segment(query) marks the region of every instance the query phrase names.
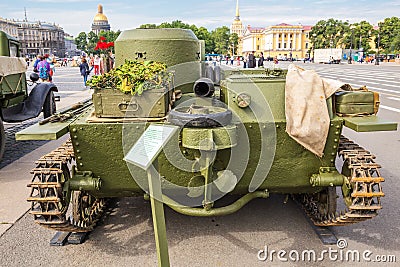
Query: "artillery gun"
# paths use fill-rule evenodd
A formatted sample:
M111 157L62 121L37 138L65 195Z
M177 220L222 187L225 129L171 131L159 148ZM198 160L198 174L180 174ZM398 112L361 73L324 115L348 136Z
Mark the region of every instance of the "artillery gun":
M31 182L31 193L28 199L32 204L31 213L38 224L57 231L86 232L93 229L104 207L106 198L144 195L152 200L153 216L163 219L162 202L181 214L192 216L215 216L232 214L254 198L268 198L270 193L290 194L297 198L316 225L327 226L349 225L373 218L381 207L380 198L384 196L381 185L384 180L379 173L380 166L375 162L375 157L355 143L341 136L344 126L360 132L396 130L397 124L384 121L376 116L379 101L374 93L367 91L350 91L344 87L338 92L317 100L322 103L328 117L326 135L322 137L322 151L318 153L306 148L288 134L287 126L293 119L285 108L290 73L280 69L224 69L203 63L204 45L190 30L174 29L136 29L123 32L115 42L117 66L123 65L126 59L137 62L155 61L167 64L168 79L157 79L159 87L145 91L140 95L125 94L115 87L95 88L92 103L76 116L63 121L33 126L17 134L17 139L57 139L63 134L70 134L70 139L66 144L38 160ZM341 188L347 209L341 213L336 211L336 187ZM228 206L214 207L215 203L228 194L239 196L238 200ZM343 168L338 170L335 164L337 156L343 158ZM161 153L147 157L151 150L162 149ZM158 234L166 226L155 222ZM66 216L71 202L72 216Z
M21 122L38 116L43 111L44 117L46 118L54 114L56 109L54 92L58 91L57 87L51 83L37 83L39 78L37 74L30 75L32 89L29 92L26 76L26 64L25 59L20 57L20 44L18 40L8 35L2 31L0 31L0 116L0 161L3 156L5 148L5 134L3 122Z

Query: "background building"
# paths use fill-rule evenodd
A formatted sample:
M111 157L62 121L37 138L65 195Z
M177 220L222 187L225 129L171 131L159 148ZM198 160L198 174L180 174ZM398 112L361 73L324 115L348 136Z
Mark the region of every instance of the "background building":
M18 36L18 24L13 20L11 20L0 18L0 30L12 36L17 38Z
M280 59L290 59L288 58L299 59L309 57L310 47L309 33L311 30L312 26L293 25L282 23L277 25L269 26L265 28L261 27L252 27L249 25L246 29L243 36L239 41L239 45L243 54L255 51L256 55L263 51L265 57L277 57Z
M92 26L92 31L98 35L101 31L110 31L110 24L108 23L108 19L103 13L103 6L99 4L98 7L98 12L94 18Z
M28 21L25 14L25 19L22 21L4 19L0 18L0 29L8 34L17 38L21 43L21 56L35 57L39 54L54 54L55 56L64 57L65 53L65 48L64 31L59 25L36 21L37 22Z
M252 27L249 25L246 29L242 38L241 37L242 47L242 53L248 53L253 51L256 52L256 55L264 51L264 32L265 28L259 27Z
M311 30L311 26L293 25L282 23L277 25L266 27L263 33L264 39L264 51L266 56L272 57L276 57L286 59L292 58L296 59L308 57L309 43L308 34Z
M243 44L241 40L243 37L245 30L243 25L240 19L239 4L239 0L237 0L236 7L236 14L233 23L231 24L230 31L231 34L235 33L238 35L239 39L238 47L237 50L236 54L239 55L241 55L243 50Z
M65 56L67 57L78 56L81 54L81 50L78 49L74 39L73 36L72 36L68 34L66 32L64 36L65 40Z

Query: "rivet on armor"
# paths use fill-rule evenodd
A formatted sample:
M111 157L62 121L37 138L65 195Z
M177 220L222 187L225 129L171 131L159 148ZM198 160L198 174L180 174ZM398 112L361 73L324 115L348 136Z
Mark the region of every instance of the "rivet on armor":
M74 139L78 139L78 135L77 137L75 134Z
M75 145L78 146L79 146L79 142L76 142Z
M77 130L78 129L74 128L73 127L72 132L76 133L74 132L77 132Z

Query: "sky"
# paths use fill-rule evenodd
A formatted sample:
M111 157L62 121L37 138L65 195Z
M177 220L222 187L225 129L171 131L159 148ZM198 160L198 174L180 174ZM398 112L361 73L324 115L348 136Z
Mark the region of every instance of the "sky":
M209 31L221 26L230 26L235 16L236 0L219 0L215 1L205 0L186 0L182 1L172 0L149 0L145 1L131 0L65 0L61 1L53 0L20 0L16 1L0 0L0 18L24 20L24 8L26 8L28 21L43 21L60 25L64 31L76 37L81 31L90 32L94 16L97 14L97 5L102 3L105 15L107 15L112 31L132 29L136 28L143 24L157 24L179 20L189 24L194 24L198 27L206 27ZM400 0L360 0L356 1L342 0L296 0L282 1L260 0L239 0L240 16L244 26L263 27L284 23L295 25L315 25L319 20L333 18L352 23L365 20L374 25L379 21L387 17L400 16Z

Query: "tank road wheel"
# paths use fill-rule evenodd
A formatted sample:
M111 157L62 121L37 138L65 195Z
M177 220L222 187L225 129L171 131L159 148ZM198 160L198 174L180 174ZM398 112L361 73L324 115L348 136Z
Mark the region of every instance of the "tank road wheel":
M49 91L46 97L43 107L43 112L44 118L47 118L54 114L56 111L56 104L55 100L54 93L53 91Z
M89 230L93 230L93 229L99 218L99 213L104 205L104 200L95 200L97 199L86 192L82 191L76 191L73 193L72 204L72 210L73 224L79 227Z
M375 156L347 138L341 137L340 141L338 155L343 159L342 174L346 177L342 190L343 198L347 209L338 213L333 212L334 203L333 202L333 192L328 191L317 198L313 195L305 195L302 201L303 206L306 212L317 226L340 226L353 224L368 220L378 215L377 211L382 208L380 197L384 197L381 184L385 180L380 175L380 170L381 166L375 162Z
M222 107L206 106L201 106L193 105L189 107L179 107L174 109L169 113L168 117L168 121L175 125L189 127L197 127L195 128L204 127L214 127L225 126L231 123L232 117L232 112L227 109Z
M5 141L6 137L3 123L1 119L0 117L0 162L4 154L5 148Z
M31 202L31 209L30 213L34 215L35 222L44 227L58 231L71 232L85 232L92 231L99 217L101 216L105 203L104 199L97 199L84 192L73 192L72 201L72 212L69 211L71 192L68 185L68 181L71 177L68 166L74 158L73 149L70 140L67 143L39 159L36 168L32 170L33 177L31 183L27 185L32 188L28 201ZM72 213L71 219L66 216Z
M327 216L330 214L334 214L336 211L337 206L337 202L336 187L328 187L319 193L317 198L318 200L318 206L319 214L324 215L322 216Z

